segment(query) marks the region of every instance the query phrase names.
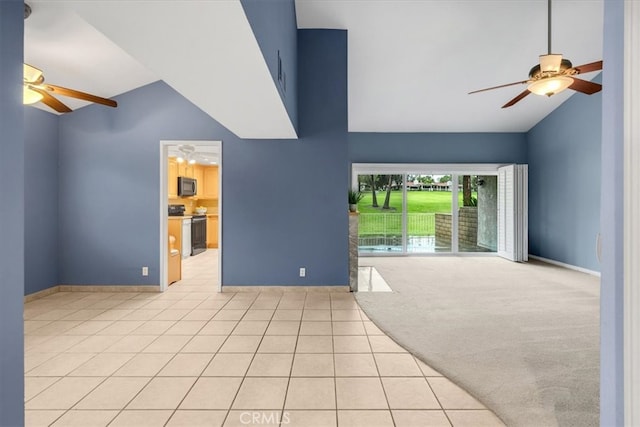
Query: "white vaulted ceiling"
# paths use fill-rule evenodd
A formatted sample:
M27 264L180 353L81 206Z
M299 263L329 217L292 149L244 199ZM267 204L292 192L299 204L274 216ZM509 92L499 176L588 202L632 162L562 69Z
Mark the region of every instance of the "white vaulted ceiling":
M551 98L530 95L510 109L499 108L526 88L521 85L473 95L468 91L527 79L528 71L547 50L546 0L296 0L298 28L335 28L348 30L348 82L349 130L364 132L485 132L527 131L575 92L568 90ZM161 79L241 138L296 138L296 134L264 60L239 0L156 0L134 1L96 0L89 1L32 0L33 15L25 21L25 61L44 70L47 82L110 97ZM576 65L602 59L602 0L554 0L553 5L553 52L563 54ZM65 99L73 109L84 105ZM598 73L583 75L589 80Z
M47 82L109 97L136 88L153 80L163 80L201 109L240 137L247 138L297 138L296 133L279 95L239 0L201 1L182 0L178 1L129 1L95 0L90 1L43 0L29 2L33 10L32 16L25 21L25 59L44 71ZM101 87L103 81L112 82L113 87ZM46 56L47 51L57 52Z
M538 63L538 55L547 53L547 0L296 0L298 28L339 28L348 30L349 130L363 132L486 132L527 131L575 92L568 90L551 98L530 95L514 106L506 109L499 108L527 87L521 85L468 96L469 91L528 79L529 69ZM578 65L602 59L603 0L554 0L552 10L553 50ZM584 74L589 81L598 73Z

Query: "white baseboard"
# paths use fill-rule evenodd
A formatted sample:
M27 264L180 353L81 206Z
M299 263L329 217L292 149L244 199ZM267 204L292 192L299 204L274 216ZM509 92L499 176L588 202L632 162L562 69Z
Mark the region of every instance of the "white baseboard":
M533 255L529 254L528 256L530 259L534 259L543 262L554 265L573 270L599 277L601 276L601 273L596 271L591 270L565 263Z
M55 286L44 289L24 296L24 303L27 303L38 299L43 298L49 295L59 292L60 290L58 285L55 285Z
M350 287L341 285L333 286L259 286L228 286L224 285L222 288L222 292L275 292L281 293L286 292L350 292Z
M24 296L24 304L47 296L59 292L134 292L138 293L147 292L160 292L160 288L159 285L134 285L130 286L124 285L102 285L98 286L90 285L56 285Z
M118 292L133 292L137 293L152 292L160 292L160 285L59 285L59 292L109 292L113 293Z

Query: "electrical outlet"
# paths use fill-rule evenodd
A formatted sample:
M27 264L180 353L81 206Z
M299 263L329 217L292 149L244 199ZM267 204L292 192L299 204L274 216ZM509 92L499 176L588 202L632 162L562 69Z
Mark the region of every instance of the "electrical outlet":
M146 267L142 267L142 276L148 276L149 272L149 271L148 267L144 266Z
M305 277L306 275L306 268L302 267L299 270L299 276L301 277Z

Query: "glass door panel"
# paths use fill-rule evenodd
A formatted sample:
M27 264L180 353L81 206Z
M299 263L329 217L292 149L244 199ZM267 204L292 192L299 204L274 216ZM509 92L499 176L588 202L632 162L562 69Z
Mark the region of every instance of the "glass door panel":
M458 230L458 252L496 252L497 246L497 176L471 175L459 175Z
M407 174L407 252L418 253L451 252L452 248L451 229L451 207L452 201L451 184L451 175L439 175Z
M402 239L403 233L403 189L403 175L389 175L367 174L358 176L358 186L364 196L358 204L359 217L358 228L358 245L360 253L401 253L403 249Z

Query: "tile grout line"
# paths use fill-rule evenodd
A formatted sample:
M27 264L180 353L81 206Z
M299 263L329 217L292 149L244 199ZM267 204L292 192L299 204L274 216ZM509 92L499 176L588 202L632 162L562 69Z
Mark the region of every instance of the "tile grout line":
M180 406L184 401L189 393L193 390L193 388L200 378L201 378L202 374L206 369L214 358L217 353L216 351L212 356L211 359L207 365L202 368L199 375L197 375L196 379L191 386L184 395L180 401L173 410L171 414L167 420L164 425L166 426L170 421L178 410ZM191 334L191 339L190 339L183 344L175 353L171 359L161 368L160 369L152 379L157 377L160 372L162 372L163 369L167 367L169 363L175 359L177 355L181 353L182 349L184 349L188 344L194 337L198 336L199 332L205 327L208 321L204 321L206 322L199 328L197 332ZM129 405L133 399L129 401L129 402L125 407ZM157 339L150 343L149 345L153 344ZM161 334L158 338L165 335L166 334ZM195 307L189 312L189 313L194 310L195 310ZM226 303L222 306L223 308L226 304ZM199 303L196 307L200 305ZM199 354L197 353L192 353L195 354ZM142 390L141 388L140 393Z
M335 354L335 344L333 332L333 321L332 324L332 331L331 340L333 356L334 368L334 376L333 380L334 386L335 413L336 426L340 425L339 424L339 414L338 399L337 380L337 376ZM333 319L333 303L330 297L330 318Z
M121 408L117 416L113 418L109 424L113 423L114 420L123 412L128 409L127 408L153 380L158 377L158 375L175 357L191 340L190 340L182 346L177 352L175 352L173 356L152 376L150 378L144 386L136 393L134 397L131 398L123 408ZM193 388L193 387L197 381L197 378L185 394L178 404L177 404L175 409L173 409L171 414L167 420L165 426L173 416L186 397ZM148 348L151 345L161 336L165 335L161 333L156 339L140 350L137 354L142 354L144 349ZM198 336L196 332L192 337ZM228 302L227 302L221 307L224 307ZM215 356L216 352L212 358L212 361ZM207 368L205 367L202 372ZM200 376L196 377L200 379ZM160 353L163 354L165 353ZM148 410L150 409L145 409Z
M147 382L127 403L119 412L118 415L126 410L126 409L154 379L158 378L158 374L173 360L176 356L191 340L189 340L176 352L174 354L151 378ZM171 414L167 420L165 426L173 416L177 410L191 390L197 381L197 378L185 394L178 404L177 404L175 409L173 409ZM138 352L138 354L143 353L143 350L147 348L155 342L159 338L165 334L161 334L154 340ZM111 420L110 425L117 417L117 416ZM192 339L198 334L196 333L192 335ZM226 303L222 306L226 305ZM204 372L204 368L203 370L202 372Z
M285 394L282 406L282 410L280 419L279 426L282 426L282 420L283 420L286 407L287 398L289 394L289 390L293 371L293 367L295 362L295 357L297 353L297 348L299 340L301 329L302 324L302 320L304 316L304 307L306 300L308 294L305 291L305 296L301 313L300 321L298 327L298 332L296 336L296 342L293 349L292 357L291 366L289 370L289 375L287 381L287 385L285 390ZM278 307L282 299L281 298L278 305Z
M233 410L233 406L247 377L248 372L253 362L265 335L271 321L270 319L267 327L263 333L254 351L250 361L245 371L241 381L228 409L222 424L223 425L226 423L232 410ZM242 317L239 319L237 323L229 334L227 338L232 336L233 332L237 327L256 300L260 294L259 293L246 310ZM275 313L275 309L273 315L272 313L271 320ZM238 293L234 294L238 296Z
M378 375L378 379L385 397L385 399L389 413L391 417L392 422L395 427L395 419L393 415L389 401L387 392L383 382L379 367L377 358L375 356L376 353L373 351L373 347L369 338L369 335L366 334L372 354ZM367 333L366 328L365 329L365 333Z

